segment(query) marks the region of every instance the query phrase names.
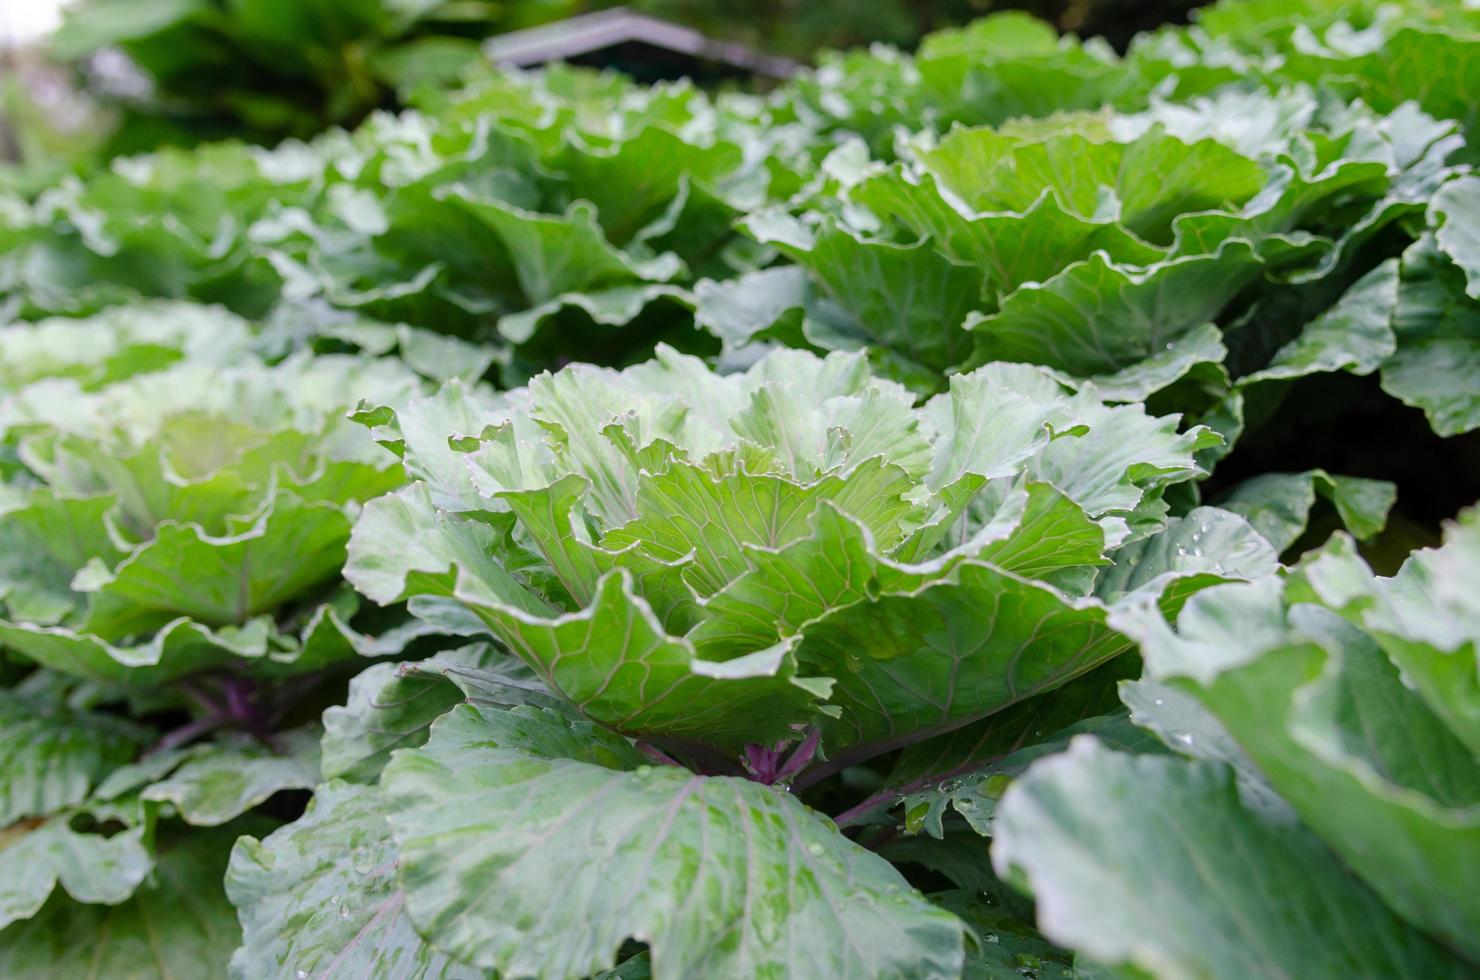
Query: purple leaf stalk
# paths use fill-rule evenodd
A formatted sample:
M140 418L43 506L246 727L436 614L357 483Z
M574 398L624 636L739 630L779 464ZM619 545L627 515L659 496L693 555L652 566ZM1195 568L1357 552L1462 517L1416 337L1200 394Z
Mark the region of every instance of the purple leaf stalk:
M780 742L771 747L752 743L745 745L743 763L752 780L769 785L778 784L786 785L815 758L820 739L820 731L814 727L799 745L787 755L792 743Z

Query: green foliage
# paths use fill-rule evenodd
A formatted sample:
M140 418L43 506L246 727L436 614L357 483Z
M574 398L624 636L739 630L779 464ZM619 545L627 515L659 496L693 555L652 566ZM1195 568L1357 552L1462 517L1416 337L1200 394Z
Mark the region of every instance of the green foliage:
M1480 21L1472 9L1414 3L1225 4L1116 54L1013 14L929 37L916 55L855 50L764 96L706 93L559 68L426 91L417 109L265 150L227 143L116 160L106 172L0 201L0 902L0 974L231 977L1464 977L1480 969L1480 603L1480 463L1480 279L1470 97Z
M89 0L67 9L64 23L51 40L51 55L64 62L76 62L105 49L122 51L145 77L151 91L126 97L127 112L114 141L114 150L138 152L163 144L192 144L203 139L237 137L258 141L310 136L331 125L355 125L371 111L391 103L397 90L426 82L447 83L480 58L478 42L485 35L567 16L581 8L577 0L544 0L515 4L429 0L315 0L306 4L262 0L226 3L212 0Z
M108 153L144 152L165 145L192 145L208 139L241 138L258 143L313 135L332 125L355 125L374 109L394 108L421 86L450 86L480 62L479 44L484 37L619 5L612 0L320 0L299 4L251 0L225 3L220 0L88 0L69 8L64 26L52 39L50 54L62 63L82 63L101 50L121 50L145 78L147 94L106 82L94 86L107 101L122 103L123 118L109 142ZM1084 35L1106 35L1120 48L1137 32L1183 16L1198 0L1167 0L1131 5L1122 0L1016 0L1004 3L983 0L817 0L803 5L767 0L736 5L705 0L639 0L621 6L703 30L718 39L752 44L759 50L810 62L819 50L848 48L878 42L912 48L925 33L1002 9L1024 9Z

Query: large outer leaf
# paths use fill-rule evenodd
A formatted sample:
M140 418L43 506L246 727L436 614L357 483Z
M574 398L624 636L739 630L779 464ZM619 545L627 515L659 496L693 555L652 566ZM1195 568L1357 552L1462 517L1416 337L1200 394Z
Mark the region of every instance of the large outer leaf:
M35 826L21 823L0 832L0 929L17 920L34 917L60 885L69 898L55 900L67 907L74 900L79 903L116 905L127 900L149 873L154 859L145 844L145 827L134 827L109 837L71 829L69 812ZM0 949L6 933L0 932Z
M95 636L62 627L48 627L0 621L0 639L10 649L47 668L78 677L110 683L147 685L167 681L230 662L235 658L263 658L267 653L271 627L265 616L252 620L240 628L229 626L215 631L183 617L171 620L139 646L115 646Z
M1350 976L1430 978L1470 976L1472 968L1398 919L1307 832L1271 823L1241 804L1227 767L1160 756L1126 756L1107 750L1088 737L1074 741L1067 752L1040 762L1009 789L998 808L992 859L999 873L1031 889L1037 901L1039 927L1049 939L1083 953L1125 977L1214 978Z
M1443 225L1435 233L1437 245L1458 266L1466 273L1467 292L1471 298L1480 299L1480 177L1473 174L1446 184L1434 197L1431 204L1431 216L1443 215Z
M589 726L529 709L480 711L464 705L436 724L427 747L395 756L381 782L392 806L391 826L401 849L402 881L411 918L436 947L510 975L577 978L614 965L618 948L627 937L647 942L652 950L653 975L660 979L773 975L873 977L957 977L962 967L961 925L913 891L889 864L844 839L832 825L783 792L741 779L697 776L675 767L650 767L624 743Z
M1242 482L1218 499L1218 506L1242 515L1280 552L1294 544L1305 530L1318 494L1331 501L1342 521L1355 537L1366 540L1381 531L1396 497L1396 487L1384 481L1330 475L1321 469L1299 473L1268 473Z
M1471 509L1447 530L1445 547L1415 552L1392 579L1375 578L1347 539L1338 537L1320 554L1301 566L1298 586L1359 624L1378 641L1428 706L1475 755L1480 758L1480 613L1467 586L1480 572L1480 511Z
M1071 599L1051 587L981 564L966 561L949 574L914 591L888 594L832 612L807 627L796 655L806 670L837 678L830 700L844 709L841 718L825 722L827 744L835 750L863 744L901 744L963 725L1029 696L1048 691L1131 647L1128 640L1105 623L1104 607L1096 601Z
M1399 263L1395 258L1380 264L1350 287L1335 303L1302 328L1300 335L1277 350L1267 366L1241 379L1241 384L1252 384L1258 381L1295 378L1318 372L1345 370L1357 374L1369 374L1395 352L1397 342L1391 323L1399 295Z
M421 663L376 663L351 680L345 705L328 708L323 714L322 771L325 779L345 779L352 782L374 781L394 750L422 745L432 722L465 698L452 679L484 665L497 668L500 660L523 667L518 661L494 651L489 644L477 644L442 652Z
M0 517L0 598L12 617L48 626L65 620L81 602L71 588L72 575L91 560L116 561L123 555L109 535L107 521L117 502L111 494L78 497L59 495L44 487L27 493L17 507L6 509Z
M1085 378L1113 374L1160 351L1194 329L1212 321L1230 299L1258 275L1262 259L1248 241L1234 238L1212 253L1179 256L1143 269L1115 265L1101 253L1093 254L1039 285L1027 285L1007 297L999 312L968 318L966 328L979 335L984 358L1043 364Z
M646 126L623 139L610 142L586 141L577 136L566 141L554 163L565 174L574 196L594 203L606 234L614 243L625 244L663 211L689 179L710 182L737 169L741 162L740 148L731 142L705 142L682 138L662 126Z
M856 233L833 224L813 232L786 216L763 213L749 217L743 227L761 242L773 245L812 272L829 296L854 320L860 341L897 351L914 363L935 371L944 371L966 362L974 347L973 338L961 328L968 314L979 305L982 288L980 272L946 258L928 242L904 244L862 238Z
M484 195L459 184L436 189L434 196L487 224L503 242L529 305L538 305L564 293L646 280L665 281L676 277L683 264L671 254L640 262L612 245L603 234L591 205L577 201L564 216L534 213Z
M1431 237L1416 242L1403 256L1398 301L1392 324L1398 348L1381 366L1382 388L1407 404L1423 409L1435 431L1445 437L1480 427L1480 387L1476 365L1480 363L1480 301L1466 295L1464 274L1439 253Z
M1118 687L1120 700L1130 709L1132 722L1158 737L1171 751L1199 760L1222 763L1232 767L1241 799L1245 806L1279 822L1289 822L1299 820L1290 806L1269 784L1253 761L1217 718L1194 695L1169 683L1144 679L1121 681Z
M94 785L115 766L129 761L147 739L147 731L106 715L75 711L59 705L36 704L22 692L0 691L0 829L23 818L47 815L82 802Z
M268 749L246 737L226 738L193 748L188 758L165 778L148 786L141 795L144 800L170 803L187 823L202 826L217 826L235 818L281 791L312 789L319 776L318 737L316 726L279 733L274 748Z
M399 980L472 980L489 976L488 971L464 966L432 950L417 936L404 912L405 897L396 882L397 855L378 790L335 781L320 786L305 816L261 840L243 836L236 842L226 877L226 891L242 920L242 945L230 959L233 980L276 980L289 975L327 980L350 975Z
M162 848L153 879L124 904L79 906L58 895L34 918L0 931L0 975L18 980L49 980L60 977L126 978L130 980L220 980L240 935L235 913L219 885L235 829L224 829L194 833Z
M1285 614L1277 581L1220 586L1193 597L1182 611L1175 635L1152 613L1141 626L1122 625L1141 636L1150 675L1184 686L1212 711L1294 809L1400 914L1480 962L1480 769L1471 753L1417 695L1402 684L1399 673L1370 638L1326 609L1301 605Z

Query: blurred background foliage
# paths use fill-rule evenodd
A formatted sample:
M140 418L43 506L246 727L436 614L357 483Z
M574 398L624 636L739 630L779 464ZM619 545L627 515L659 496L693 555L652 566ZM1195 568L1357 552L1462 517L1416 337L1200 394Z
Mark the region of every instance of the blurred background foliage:
M353 126L376 108L396 108L413 87L451 83L478 59L481 38L620 4L600 0L77 0L39 56L17 66L13 53L2 108L10 125L8 156L29 162L23 177L14 169L0 184L36 184L50 178L58 168L156 148L229 137L270 144L287 137L308 137L331 126ZM694 26L712 35L809 62L822 50L881 42L911 49L923 34L999 10L1024 9L1070 32L1100 36L1122 48L1137 31L1185 19L1198 0L654 0L628 0L628 8ZM49 65L69 68L75 88L93 101L89 111L66 105Z
M1136 33L1169 23L1186 23L1189 12L1206 0L751 0L739 3L722 0L628 0L627 7L691 24L711 33L740 40L775 53L809 61L818 50L883 42L911 49L924 34L1003 10L1023 10L1054 24L1061 30L1087 36L1101 36L1121 51Z

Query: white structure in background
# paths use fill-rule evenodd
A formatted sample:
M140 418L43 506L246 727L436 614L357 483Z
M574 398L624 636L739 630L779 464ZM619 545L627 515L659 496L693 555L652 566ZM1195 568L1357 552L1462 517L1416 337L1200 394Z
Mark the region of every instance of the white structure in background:
M71 0L0 0L0 48L16 47L38 41L59 24L62 8Z

